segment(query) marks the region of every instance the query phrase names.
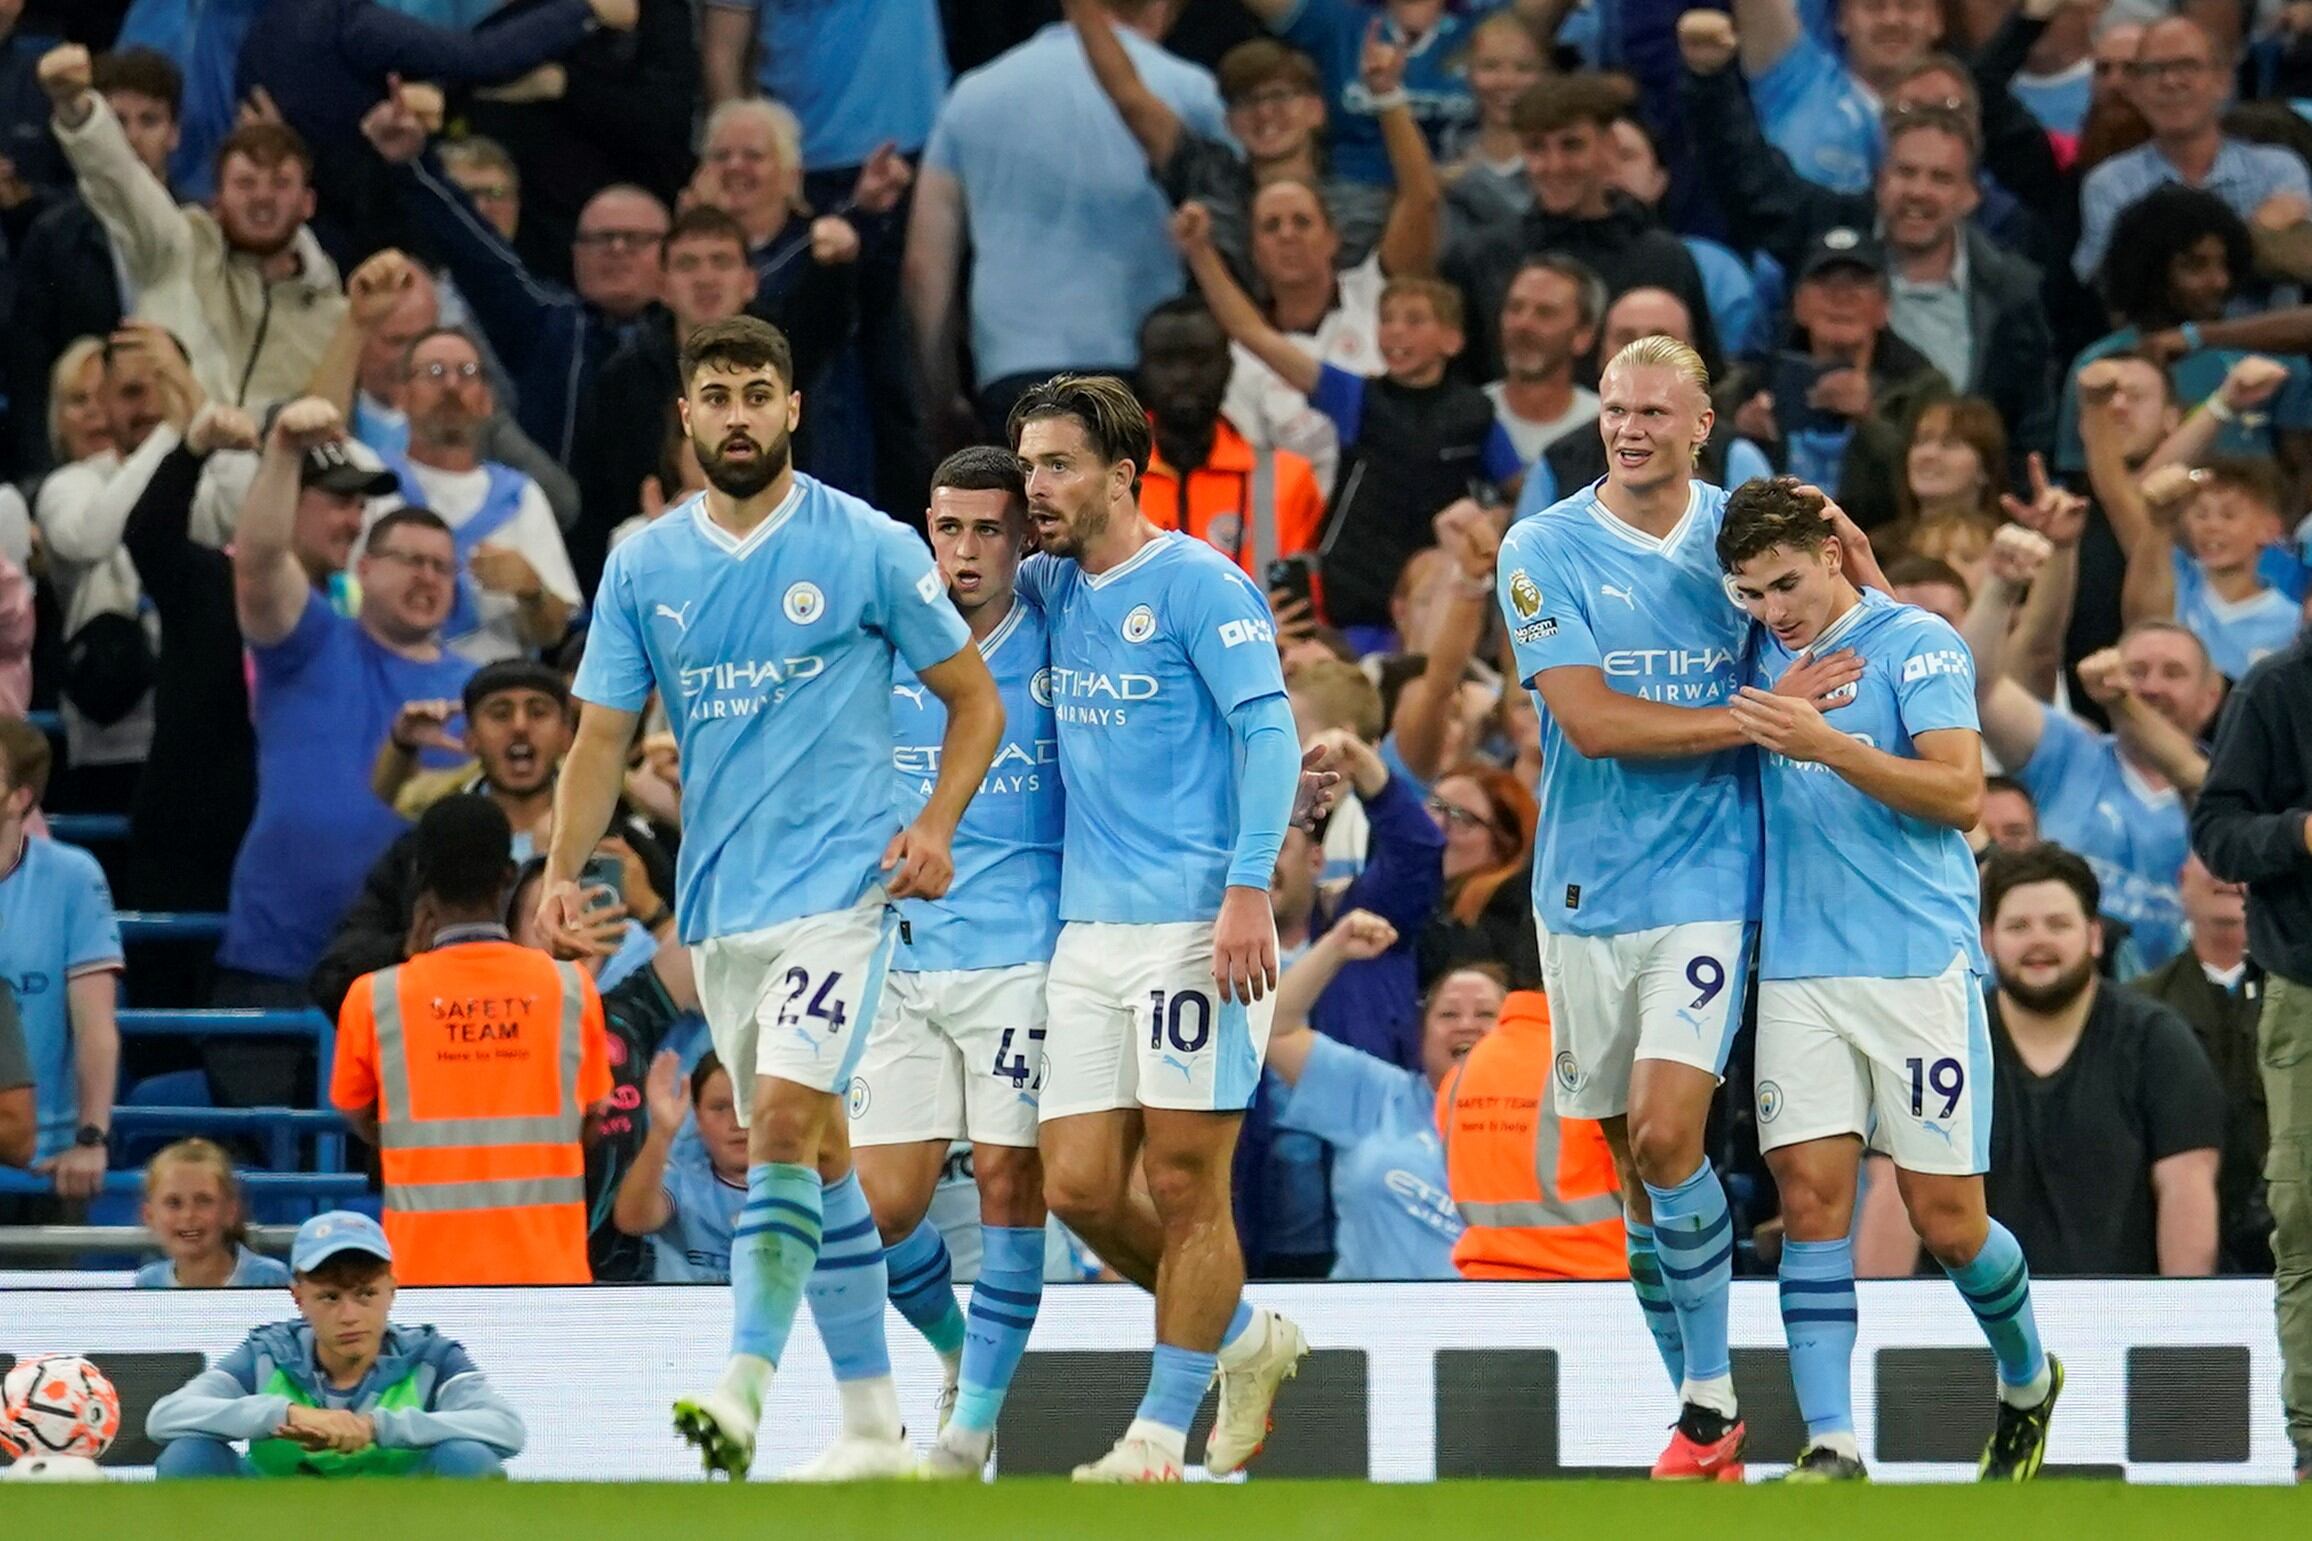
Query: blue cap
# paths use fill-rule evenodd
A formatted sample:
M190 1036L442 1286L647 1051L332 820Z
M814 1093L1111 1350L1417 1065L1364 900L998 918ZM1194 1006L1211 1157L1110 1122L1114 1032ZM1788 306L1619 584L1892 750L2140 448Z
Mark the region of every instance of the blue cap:
M337 1210L315 1216L300 1224L290 1253L293 1273L308 1274L334 1256L349 1251L364 1253L391 1262L392 1250L379 1224L368 1216L353 1211Z

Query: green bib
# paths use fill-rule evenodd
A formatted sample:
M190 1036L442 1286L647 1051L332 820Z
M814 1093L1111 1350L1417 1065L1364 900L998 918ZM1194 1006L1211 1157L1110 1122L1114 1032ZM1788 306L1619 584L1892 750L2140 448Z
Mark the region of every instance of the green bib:
M374 1444L358 1453L350 1455L334 1451L310 1451L289 1439L272 1438L250 1443L249 1460L259 1474L270 1476L302 1475L328 1477L402 1475L420 1463L428 1453L422 1449L386 1448ZM414 1374L389 1386L366 1411L422 1409L422 1403ZM285 1396L293 1405L312 1407L320 1406L277 1366L260 1394Z

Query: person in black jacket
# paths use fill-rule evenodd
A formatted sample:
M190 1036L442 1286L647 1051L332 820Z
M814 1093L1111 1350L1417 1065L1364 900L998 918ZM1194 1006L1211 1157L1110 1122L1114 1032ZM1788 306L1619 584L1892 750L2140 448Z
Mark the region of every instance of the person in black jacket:
M2283 1366L2282 1393L2300 1480L2312 1479L2312 814L2312 639L2301 637L2294 645L2257 663L2235 688L2221 722L2208 774L2190 817L2194 849L2217 878L2248 883L2248 952L2267 975L2258 1032L2271 1142L2265 1165Z
M1535 203L1517 224L1465 232L1447 248L1442 271L1470 298L1471 366L1482 380L1498 376L1499 318L1508 287L1527 256L1555 253L1581 262L1606 280L1609 301L1636 287L1660 287L1679 297L1695 319L1695 347L1715 375L1720 351L1701 274L1685 245L1644 206L1612 185L1617 155L1611 125L1631 106L1629 87L1602 74L1584 72L1542 79L1518 101L1514 121L1524 146Z
M1982 201L1976 184L1978 133L1964 112L1942 105L1917 106L1888 115L1885 152L1872 193L1841 195L1800 176L1783 153L1767 143L1735 73L1704 48L1688 45L1684 99L1706 185L1714 190L1736 246L1762 249L1793 273L1825 232L1843 227L1877 232L1889 259L1889 328L1942 371L1952 391L1991 399L2009 429L2011 479L2020 486L2029 454L2051 448L2054 428L2053 346L2043 306L2039 268L1988 239L1971 220Z

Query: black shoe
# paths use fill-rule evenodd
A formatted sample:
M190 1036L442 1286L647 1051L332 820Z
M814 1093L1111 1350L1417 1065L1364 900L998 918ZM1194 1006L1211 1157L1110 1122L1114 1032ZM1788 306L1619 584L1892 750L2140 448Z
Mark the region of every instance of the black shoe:
M1781 1480L1787 1483L1808 1484L1859 1481L1868 1481L1866 1467L1858 1460L1821 1445L1810 1445L1801 1455L1795 1465Z
M1723 1441L1739 1420L1697 1403L1684 1403L1675 1428L1696 1445L1711 1446Z
M2064 1371L2060 1360L2048 1354L2049 1390L2036 1406L2018 1409L2001 1398L1996 1428L1979 1462L1979 1481L2028 1481L2037 1476L2043 1460L2051 1415L2064 1384Z

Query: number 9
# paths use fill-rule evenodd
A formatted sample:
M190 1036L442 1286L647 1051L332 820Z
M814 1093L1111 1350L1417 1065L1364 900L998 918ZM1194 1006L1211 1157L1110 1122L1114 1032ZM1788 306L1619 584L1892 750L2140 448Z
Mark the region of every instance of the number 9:
M1725 987L1725 967L1715 958L1704 955L1690 959L1685 971L1685 979L1700 992L1690 1004L1690 1009L1699 1009L1710 1003Z

